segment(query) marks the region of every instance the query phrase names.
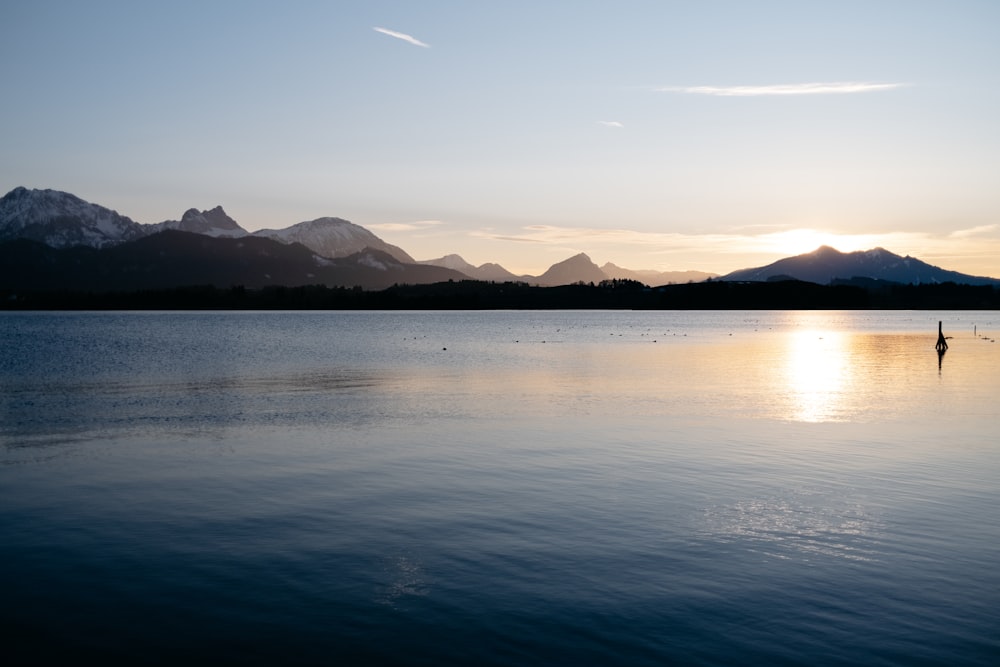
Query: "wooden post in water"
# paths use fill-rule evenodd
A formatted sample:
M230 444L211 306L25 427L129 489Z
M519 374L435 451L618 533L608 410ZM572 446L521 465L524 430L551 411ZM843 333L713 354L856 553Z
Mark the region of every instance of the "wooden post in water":
M942 331L942 323L943 322L939 321L939 334L935 349L942 352L948 349L948 345Z

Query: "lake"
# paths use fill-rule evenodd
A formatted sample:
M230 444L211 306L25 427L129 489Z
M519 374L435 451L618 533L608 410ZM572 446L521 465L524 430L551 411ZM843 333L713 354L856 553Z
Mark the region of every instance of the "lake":
M995 665L1000 663L1000 354L1000 312L585 311L483 312L0 312L0 621L8 663L237 664ZM939 320L951 340L943 357L934 352Z

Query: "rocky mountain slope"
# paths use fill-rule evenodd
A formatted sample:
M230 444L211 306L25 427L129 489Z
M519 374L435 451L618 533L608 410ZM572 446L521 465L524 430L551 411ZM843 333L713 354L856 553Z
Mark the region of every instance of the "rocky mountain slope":
M54 248L65 248L74 246L105 247L140 238L147 233L146 227L110 209L87 202L71 194L54 190L30 190L19 186L5 195L0 201L0 241L24 238L37 241Z
M384 241L363 227L339 218L324 217L315 220L299 223L284 229L264 229L254 232L254 236L270 238L285 243L300 243L320 255L332 258L343 257L360 252L367 247L387 253L400 262L412 264L416 261L402 249Z
M236 221L226 214L221 205L210 210L200 211L194 208L187 210L179 221L166 221L146 226L149 234L169 229L194 233L217 237L235 238L245 236L249 233L239 225Z

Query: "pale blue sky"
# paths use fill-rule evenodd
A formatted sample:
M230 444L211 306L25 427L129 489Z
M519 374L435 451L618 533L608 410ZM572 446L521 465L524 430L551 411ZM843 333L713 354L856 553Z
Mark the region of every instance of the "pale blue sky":
M18 186L63 189L149 224L220 204L246 228L281 227L326 215L350 219L423 260L455 251L474 264L495 260L513 271L537 273L576 252L631 268L733 270L813 249L823 241L844 250L881 246L955 270L1000 275L1000 2L402 2L139 2L14 0L5 4L0 30L0 147L0 191Z

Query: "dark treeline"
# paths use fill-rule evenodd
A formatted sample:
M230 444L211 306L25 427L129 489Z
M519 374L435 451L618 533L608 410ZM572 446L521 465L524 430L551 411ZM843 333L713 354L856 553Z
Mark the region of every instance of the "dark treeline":
M1000 309L1000 289L989 286L974 286L951 283L912 285L889 284L872 281L848 281L826 286L793 280L766 282L736 282L714 281L651 288L631 280L610 280L595 284L576 284L557 287L539 287L520 282L486 282L469 280L420 285L397 285L378 291L318 285L261 288L194 286L125 292L95 292L56 290L31 292L0 290L4 310L143 310L214 309L218 310L431 309L441 310L514 309Z

